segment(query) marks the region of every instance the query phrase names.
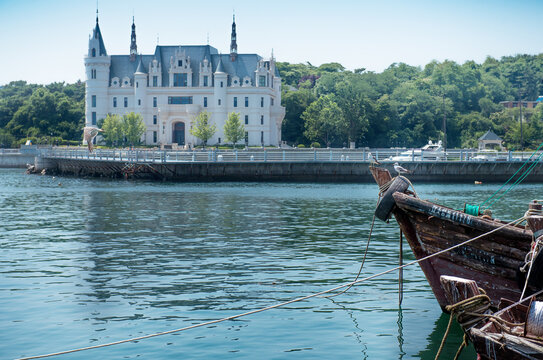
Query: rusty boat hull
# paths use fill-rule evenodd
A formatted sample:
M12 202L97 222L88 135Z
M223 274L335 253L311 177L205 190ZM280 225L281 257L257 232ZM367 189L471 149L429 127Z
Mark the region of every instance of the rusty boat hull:
M489 295L493 307L497 307L501 298L519 299L522 293L519 269L524 263L526 253L531 249L532 232L520 226L509 225L488 235L419 263L427 279L440 306L444 309L447 303L444 291L439 280L441 275L447 275L472 279ZM501 227L505 223L495 220L469 215L453 209L426 201L404 193L396 192L392 194L395 206L392 211L416 258L420 259Z

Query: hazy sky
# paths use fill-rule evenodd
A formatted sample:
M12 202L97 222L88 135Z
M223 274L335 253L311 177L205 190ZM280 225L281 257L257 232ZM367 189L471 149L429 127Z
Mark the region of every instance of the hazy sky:
M276 59L293 63L308 62L317 65L327 62L339 62L350 70L362 67L379 72L395 62L404 62L411 65L422 66L434 59L440 61L450 59L461 63L467 60L483 61L487 55L498 57L522 53L535 54L542 52L543 44L539 37L542 28L543 0L522 1L474 0L427 1L423 0L357 1L311 1L285 0L265 1L205 0L201 1L139 0L100 0L98 5L100 25L108 54L129 54L132 15L135 15L138 51L144 54L153 53L158 39L160 45L206 44L209 35L209 43L223 53L229 52L232 11L236 14L239 53L257 53L268 58L273 48ZM96 0L0 0L0 85L16 80L25 80L32 83L71 82L84 78L83 56L87 52L88 38L95 23Z

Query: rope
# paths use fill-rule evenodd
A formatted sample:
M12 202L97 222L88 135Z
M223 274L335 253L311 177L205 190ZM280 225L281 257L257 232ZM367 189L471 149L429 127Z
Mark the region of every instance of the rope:
M411 187L416 198L418 198L418 196L415 189L413 185L409 179L403 176L399 175L399 177L400 177L407 182L408 182L408 183Z
M385 183L380 186L379 187L379 195L383 194L388 190L390 186L393 182L395 179L395 177L389 181Z
M489 204L487 207L488 208L494 204L497 201L507 194L509 191L513 189L529 175L533 169L538 163L542 157L543 153L541 153L538 157L512 185L501 195Z
M262 308L243 313L201 323L185 327L132 338L108 343L85 347L62 351L41 355L20 358L16 360L25 360L43 358L94 349L106 347L145 339L164 335L176 333L187 330L210 325L254 314L273 309L319 296L347 287L364 282L421 262L437 256L467 244L498 231L508 226L514 225L525 219L522 217L513 221L503 225L488 232L467 240L463 242L424 257L379 273L348 283L337 286L333 288L294 299Z
M398 278L398 287L399 305L400 307L403 301L403 269L401 268L399 269ZM403 266L403 233L400 227L399 246L399 266Z
M520 299L522 299L524 296L529 280L531 274L532 266L535 254L539 251L539 245L541 237L539 237L536 241L531 252L528 254L531 254L529 262L525 265L529 264L529 267L524 286L521 295Z
M448 325L435 358L437 360L440 356L449 333L453 318L456 317L459 324L464 328L465 328L478 322L483 318L483 314L490 306L490 299L486 294L483 289L479 288L480 294L445 307L446 310L450 312L450 315ZM454 359L456 360L465 346L467 346L468 339L465 333L464 336L463 341L458 349Z
M358 280L366 260L367 255L370 242L371 239L376 217L375 215L375 211L374 212L368 238L365 249L363 259L358 272L356 276L354 281ZM326 298L331 298L342 294L348 291L352 286L352 285L336 294L334 294L327 296L323 296ZM376 210L379 203L381 197L381 194L379 194L378 200L376 204Z
M481 310L486 311L490 305L490 299L487 300L488 297L483 289L479 288L479 291L483 293L455 304L446 306L446 310L450 310L451 312L448 325L441 343L435 358L437 360L441 354L444 344L449 333L453 317L453 311L464 311L456 317L459 319L461 315L468 315L473 317L472 321L462 322L459 320L460 325L464 327L469 326L475 323L474 320L479 319L479 321L486 317L498 327L511 335L513 333L511 329L506 327L506 325L512 328L520 326L524 327L526 322L518 323L513 323L492 314L486 314L481 312ZM522 298L517 302L501 310L502 314L514 307L529 299L537 296L543 293L543 289L528 297ZM464 334L463 340L454 358L456 360L460 354L464 347L468 346L468 339L466 331ZM478 311L468 311L467 306L475 306L480 305L480 309L475 309Z
M543 145L543 142L539 146L530 156L523 164L505 183L494 193L486 200L481 204L481 207L497 195L519 172L529 163L532 158ZM522 178L521 182L530 173L533 168L539 161L543 153L539 155L539 156L535 163L531 164L533 165L523 173L524 177L519 177L520 180ZM488 208L498 200L501 198L514 187L518 184L518 179L508 190L495 200L489 205L486 207Z

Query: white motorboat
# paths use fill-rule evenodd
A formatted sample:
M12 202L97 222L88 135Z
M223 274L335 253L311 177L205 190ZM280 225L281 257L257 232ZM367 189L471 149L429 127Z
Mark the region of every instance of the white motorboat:
M397 161L399 162L412 161L439 160L446 159L446 153L443 148L441 139L437 143L433 143L432 140L429 140L428 144L418 149L412 149L401 152L399 155L389 157L389 158L385 160L393 161Z

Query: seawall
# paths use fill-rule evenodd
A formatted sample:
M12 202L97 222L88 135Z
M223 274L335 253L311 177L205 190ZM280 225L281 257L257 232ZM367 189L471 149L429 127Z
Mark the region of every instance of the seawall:
M139 162L131 161L85 159L37 158L36 167L38 171L45 168L47 173L52 173L85 177L97 177L151 179L174 181L200 182L213 181L275 181L298 182L374 182L369 170L370 161L200 161ZM408 176L412 182L460 182L471 183L475 181L501 183L506 181L522 166L523 162L502 162L440 161L421 161L417 162L401 162L402 166L412 171ZM543 182L543 167L537 163L523 182ZM380 164L395 174L392 161ZM530 162L523 170L529 168Z

